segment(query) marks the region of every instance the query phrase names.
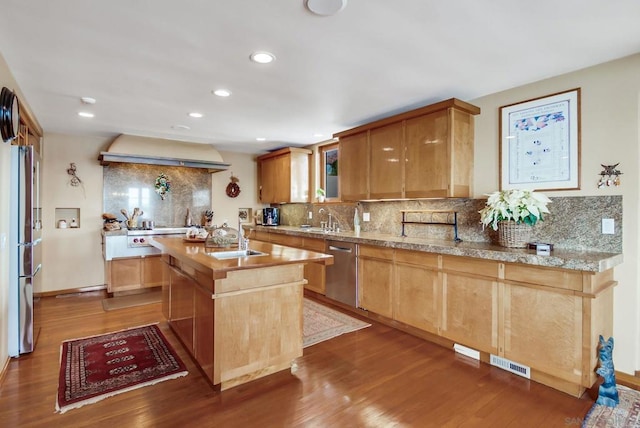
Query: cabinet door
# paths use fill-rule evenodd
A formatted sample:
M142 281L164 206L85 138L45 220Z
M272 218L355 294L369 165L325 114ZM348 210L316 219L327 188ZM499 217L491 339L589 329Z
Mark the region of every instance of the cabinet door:
M305 288L323 295L325 294L326 276L326 268L324 264L309 263L304 266L304 277L307 281ZM324 253L326 246L324 239L304 238L303 244L303 248L307 250Z
M581 384L582 366L582 298L568 293L561 293L540 289L505 284L504 303L504 351L501 355L513 361L522 363L540 371L577 384Z
M163 263L160 255L156 255L152 256L146 256L141 259L142 269L142 287L152 287L161 286L163 282Z
M170 290L171 294L170 298L171 306L170 310L171 314L170 322L174 330L187 349L192 353L194 341L193 338L194 312L194 281L175 268L170 267Z
M369 155L368 142L368 131L367 131L341 138L339 144L339 159L338 163L339 167L339 182L341 199L344 201L355 201L368 199Z
M281 155L265 159L260 161L260 198L262 203L272 203L289 202L290 178L290 174L289 155Z
M498 286L497 281L475 277L469 275L446 272L443 277L442 335L451 340L478 350L492 353L497 355L498 349Z
M398 250L396 254L395 283L393 299L394 305L394 319L422 330L437 334L439 333L439 313L441 294L438 277L437 264L437 255L414 252L410 252ZM406 261L417 262L411 264L398 259L409 259ZM429 269L429 265L434 266Z
M194 292L194 357L210 381L213 382L214 376L213 370L214 368L214 303L211 292L195 285Z
M449 147L449 123L447 110L442 110L430 114L407 120L405 124L406 142L405 198L427 197L447 197L449 190L451 165Z
M141 288L142 276L142 269L141 258L137 257L130 258L116 259L109 262L110 276L110 282L108 285L108 292L115 292L133 290Z
M370 143L370 153L371 157L369 178L370 188L370 198L374 199L395 198L402 198L403 175L404 165L403 128L403 122L393 124L371 130L369 139Z
M393 250L368 247L361 246L358 258L358 287L359 307L389 318L393 317L392 298L392 286L394 269L393 260ZM388 256L385 258L372 258L367 255L370 249L377 252L382 256Z
M170 309L171 305L170 278L170 266L169 261L170 259L168 255L166 255L161 257L162 262L162 311L165 319L170 320L171 318L171 313Z

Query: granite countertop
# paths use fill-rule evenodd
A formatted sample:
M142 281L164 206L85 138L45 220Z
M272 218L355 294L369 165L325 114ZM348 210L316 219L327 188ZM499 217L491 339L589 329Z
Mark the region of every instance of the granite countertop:
M233 251L238 250L237 245L229 248L211 248L205 247L204 242L189 242L182 238L153 236L149 241L151 245L172 256L184 262L197 265L213 273L215 279L226 277L228 271L263 268L271 266L311 262L329 265L333 264L333 256L321 253L257 241L251 242L248 247L252 250L261 252L265 254L246 257L236 257L225 259L218 259L206 253Z
M540 266L592 272L602 272L617 266L623 262L623 255L619 253L609 253L593 251L566 250L556 249L547 256L537 255L535 250L507 248L483 242L458 242L439 240L431 240L420 238L401 237L394 235L371 232L360 232L357 236L353 231L325 233L317 228L306 229L293 226L248 226L243 227L272 233L328 239L354 243L435 253L447 255L471 257L510 263L519 263Z

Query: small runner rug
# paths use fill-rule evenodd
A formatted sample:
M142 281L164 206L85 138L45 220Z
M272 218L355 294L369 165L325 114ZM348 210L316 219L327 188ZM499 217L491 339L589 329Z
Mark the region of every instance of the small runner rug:
M307 347L332 338L367 327L372 325L317 303L309 299L305 298L303 312L304 316L303 327L303 347Z
M595 404L588 413L582 426L588 428L640 427L640 392L621 385L617 385L619 397L619 404L614 408L598 404Z
M92 403L114 395L170 379L186 376L188 372L185 366L161 332L157 324L139 327L102 335L62 342L61 350L59 380L56 410L61 413Z

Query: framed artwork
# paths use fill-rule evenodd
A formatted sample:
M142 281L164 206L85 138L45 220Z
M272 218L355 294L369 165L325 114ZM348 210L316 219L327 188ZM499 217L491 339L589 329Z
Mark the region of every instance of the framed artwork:
M253 220L252 213L252 209L250 208L239 208L238 214L239 220L240 218L241 223L245 223L252 222Z
M338 163L338 143L328 144L319 148L321 157L320 161L321 181L321 187L325 192L326 200L339 200L340 195L339 194L338 182L339 178Z
M580 88L570 90L500 107L499 118L499 131L500 189L559 190L580 190L580 153Z

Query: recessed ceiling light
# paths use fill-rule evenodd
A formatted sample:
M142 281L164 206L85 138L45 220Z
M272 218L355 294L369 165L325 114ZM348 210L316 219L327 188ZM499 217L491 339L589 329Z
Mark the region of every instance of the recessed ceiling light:
M196 112L192 112L188 114L190 115L189 116L193 118L202 118L204 114Z
M271 53L263 51L257 51L259 52L255 52L250 55L250 59L254 62L256 62L262 64L266 64L271 62L275 60L275 56Z
M335 14L339 12L345 8L347 0L306 0L306 6L312 13L323 16L330 16Z
M218 89L214 91L213 90L213 94L220 97L229 97L231 94L232 93L228 90L224 89Z
M183 125L175 125L171 126L171 128L177 130L190 130L191 128L189 126Z
M266 141L266 138L264 137L257 137L256 140L259 141Z
M313 137L319 138L317 137L321 137L324 135L321 133L315 133L314 132Z
M94 114L89 112L78 112L78 115L85 118L93 118L94 116Z
M81 97L81 101L83 104L87 104L91 105L96 103L96 99L91 97Z

